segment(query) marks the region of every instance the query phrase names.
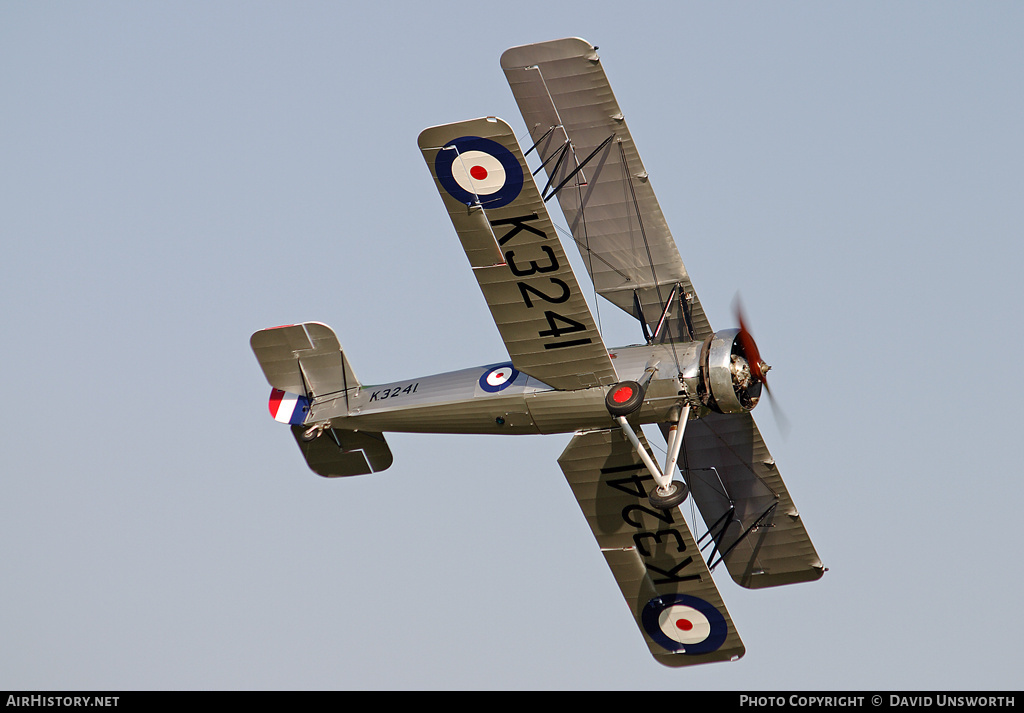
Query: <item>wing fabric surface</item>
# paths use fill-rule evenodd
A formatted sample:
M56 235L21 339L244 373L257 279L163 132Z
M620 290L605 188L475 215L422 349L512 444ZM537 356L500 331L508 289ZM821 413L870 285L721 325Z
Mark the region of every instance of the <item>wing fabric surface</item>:
M509 124L495 118L483 118L425 129L419 137L419 145L462 244L515 368L557 389L572 390L617 382L615 371L593 317L567 259Z
M745 649L710 573L678 508L670 511L652 510L646 496L654 481L619 428L576 434L558 461L654 658L664 665L675 667L739 658Z
M787 489L750 413L728 415L712 414L688 423L684 436L683 453L680 460L691 494L717 545L711 558L724 554L724 561L732 578L740 585L752 589L816 580L822 576L824 569Z
M671 307L659 341L702 340L712 331L691 283L598 56L592 44L576 37L508 49L500 61L553 189L570 179L556 195L599 294L655 330L667 306ZM581 164L583 170L571 176Z

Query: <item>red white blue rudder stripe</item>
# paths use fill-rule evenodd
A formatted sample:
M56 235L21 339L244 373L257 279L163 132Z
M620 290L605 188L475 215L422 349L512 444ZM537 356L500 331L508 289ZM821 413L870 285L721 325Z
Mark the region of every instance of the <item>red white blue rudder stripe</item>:
M273 389L270 396L269 409L272 416L276 421L296 425L302 424L309 410L309 400L304 396L291 393L278 389Z

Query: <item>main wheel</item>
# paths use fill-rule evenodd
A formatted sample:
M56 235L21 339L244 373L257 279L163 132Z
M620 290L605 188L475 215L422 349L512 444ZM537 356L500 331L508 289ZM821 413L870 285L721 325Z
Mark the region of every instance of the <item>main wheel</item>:
M688 488L685 483L675 480L663 491L662 487L657 487L649 494L649 501L654 508L662 510L669 510L679 505L684 502L688 495Z
M613 385L607 393L605 401L606 407L613 416L626 416L634 412L642 406L645 395L645 389L636 381L624 381Z

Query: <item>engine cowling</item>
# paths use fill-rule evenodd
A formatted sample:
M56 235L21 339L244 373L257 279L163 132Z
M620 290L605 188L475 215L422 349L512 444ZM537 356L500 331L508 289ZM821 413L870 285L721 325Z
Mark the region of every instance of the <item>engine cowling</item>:
M740 329L728 329L716 332L703 343L700 356L702 389L700 394L702 403L710 409L719 413L739 413L751 411L757 404L761 394L762 384L754 375L747 355L738 337Z

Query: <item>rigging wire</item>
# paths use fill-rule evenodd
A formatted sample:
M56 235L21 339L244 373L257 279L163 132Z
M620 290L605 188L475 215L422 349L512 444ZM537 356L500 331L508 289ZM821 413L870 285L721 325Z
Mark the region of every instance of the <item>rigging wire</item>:
M665 314L667 309L671 309L672 305L666 305L661 289L661 285L658 279L654 262L634 186L622 140L618 142L622 171L623 191L627 204L631 201L641 235L662 314ZM671 333L672 328L670 324L667 339L678 374L682 371L681 365L676 344ZM637 317L642 321L646 320L646 316L642 314ZM632 240L633 231L630 227L630 235ZM632 225L632 215L629 223Z
M583 231L584 243L580 243L586 246L587 266L594 292L594 303L598 325L598 330L603 334L596 281L594 278L593 263L593 252L589 243L589 236L582 192L582 185L579 179L576 179L576 186L579 210Z
M593 261L595 254L590 246L582 195L581 191L583 183L577 177L576 186L580 208L580 217L582 221L584 242L578 240L572 231L552 220L552 224L556 230L570 239L586 252L583 256L591 281L593 289L593 303L598 330L603 334L603 327L600 309L599 294L593 278ZM545 158L541 155L539 144L543 137L535 143L528 153L536 150L537 155L540 165L533 173L535 174L544 168L547 173L547 164L555 154ZM548 186L553 182L558 168L561 163L561 158L552 169L549 177ZM561 151L564 157L566 147L570 147L575 158L575 150L567 140ZM528 129L522 136L516 137L521 147L523 137L528 136L532 137ZM551 127L544 136L550 134L555 127Z
M593 288L595 316L598 324L598 329L604 337L601 323L599 295L596 288L596 284L593 279L592 260L594 256L598 257L586 244L578 241L569 229L552 220L552 224L555 229L567 238L575 243L578 247L587 250L587 256L585 259L589 264L587 265Z

